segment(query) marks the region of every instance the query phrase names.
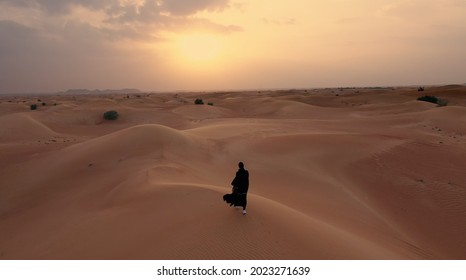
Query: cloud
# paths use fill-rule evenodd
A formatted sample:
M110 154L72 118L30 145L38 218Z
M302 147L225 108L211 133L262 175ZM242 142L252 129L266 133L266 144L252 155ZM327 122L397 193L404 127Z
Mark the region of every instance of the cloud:
M212 11L221 10L229 6L229 0L193 0L189 1L181 0L166 0L162 2L161 8L165 11L171 14L180 16L184 16L194 14L199 11L208 10Z
M127 40L147 42L156 42L160 39L163 32L178 32L192 29L225 34L242 31L242 27L232 24L217 23L197 15L197 12L205 10L220 10L229 6L229 0L0 0L0 20L7 20L8 24L3 22L4 33L13 28L15 22L17 28L33 41L41 37L47 37L72 42L79 45L89 41L88 45ZM14 38L15 34L8 33L1 37L3 41L9 41L13 42L19 40Z
M106 12L109 17L124 19L131 21L139 20L144 22L156 19L160 13L181 17L189 16L205 10L210 11L221 11L229 6L229 0L128 0L124 1L118 0L0 0L0 4L16 7L39 9L49 14L56 15L62 15L70 13L74 7L84 7L93 10L101 10Z
M92 23L95 27L100 28L104 31L108 31L116 36L116 32L121 31L122 36L128 34L129 38L138 37L140 38L145 36L139 36L145 31L149 32L156 28L160 31L168 31L175 32L182 28L186 29L190 26L199 26L199 22L207 23L207 19L194 16L201 11L221 11L229 6L229 0L117 0L33 0L29 1L21 0L0 0L0 8L3 6L9 8L14 7L18 11L24 15L33 11L39 11L42 13L38 20L40 24L47 22L52 22L57 19L69 21L87 21L80 15L74 18L73 17L77 10L86 10L90 13L99 13L103 16L98 24ZM231 25L225 25L220 29L221 24L210 22L210 24L203 24L204 27L212 26L212 32L224 32L228 33L241 30L241 28ZM0 11L0 21L3 15ZM135 36L136 32L140 35Z
M107 9L111 10L120 7L138 8L141 14L153 14L159 11L167 12L173 15L180 16L186 16L194 14L200 11L207 10L212 11L221 10L229 6L229 0L146 0L142 1L134 0L121 1L117 0L34 0L30 1L20 0L4 0L1 2L7 2L14 5L21 6L34 6L39 7L44 10L51 13L60 13L69 12L73 6L81 6L93 9Z
M219 11L228 7L228 0L200 0L196 1L166 0L29 0L0 0L0 89L0 93L44 90L49 91L61 90L73 87L138 87L149 82L157 84L162 88L170 79L166 77L164 65L167 58L156 51L158 44L162 42L166 33L175 33L190 30L203 30L209 32L226 34L242 31L242 27L232 24L218 23L196 14L201 11ZM127 85L128 79L135 83Z
M455 15L455 12L459 12L464 14L466 6L466 1L450 0L439 1L435 0L413 0L409 1L400 0L396 1L393 1L388 4L384 5L377 11L376 15L399 19L404 21L411 22L415 21L424 22L427 18L430 20L441 20L448 19L451 15Z
M296 24L296 20L293 18L285 18L286 17L282 18L273 19L267 18L263 18L262 21L267 24L280 25L278 26L288 25L292 25Z
M53 84L58 77L63 78L64 73L69 73L75 71L72 69L89 69L90 65L89 61L96 58L102 59L116 52L110 52L102 42L95 39L100 37L99 30L86 26L79 26L69 25L62 32L61 36L50 36L37 29L32 28L10 21L0 21L0 37L3 38L0 43L0 59L2 63L0 66L0 92L8 90L19 91L31 84L44 86L47 83Z
M90 0L0 0L0 4L3 3L9 6L39 9L51 14L61 14L70 12L73 6L81 6L90 8L95 9L101 9L108 5L113 3L117 3L119 1L105 0L100 1Z
M169 79L165 75L163 58L138 44L122 44L111 42L101 36L108 36L107 31L99 29L85 23L75 21L68 23L64 29L52 31L54 35L59 34L61 36L50 36L36 29L32 28L9 21L0 21L0 62L0 93L55 91L81 87L94 88L145 87L149 82L163 86Z
M162 15L162 10L159 5L157 1L145 1L141 3L135 2L130 2L123 5L114 5L108 8L106 11L108 15L108 22L124 24L125 23L132 23L136 22L147 23L160 23L167 19L167 16Z

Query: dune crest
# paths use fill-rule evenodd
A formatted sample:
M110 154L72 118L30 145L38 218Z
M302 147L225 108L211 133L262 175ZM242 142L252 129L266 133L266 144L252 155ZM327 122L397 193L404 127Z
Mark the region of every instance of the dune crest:
M0 258L5 259L465 259L466 237L466 176L463 168L466 164L466 86L427 87L423 93L414 88L313 89L307 90L165 94L95 94L40 97L46 103L56 102L58 106L43 106L33 113L25 104L37 102L37 95L0 104ZM251 174L247 216L222 201L223 194L228 193L240 160ZM448 107L416 100L420 94L430 94L448 100ZM121 117L115 121L103 121L102 113L112 109L118 111ZM214 106L192 104L197 97Z
M17 113L0 117L0 141L4 142L23 141L31 141L57 136L58 134L42 123L38 121L29 115L22 113Z

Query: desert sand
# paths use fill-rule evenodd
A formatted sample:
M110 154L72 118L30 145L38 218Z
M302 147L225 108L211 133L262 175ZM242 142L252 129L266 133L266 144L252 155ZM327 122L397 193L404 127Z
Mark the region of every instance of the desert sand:
M0 96L0 259L466 259L466 86L431 86L419 93L415 87L231 92L116 94L80 94ZM250 174L247 216L224 203L222 196L232 190L230 184L241 160ZM448 100L448 107L415 100L422 95L432 95ZM117 121L104 121L103 112L114 109L121 115ZM193 105L196 97L214 105ZM30 104L38 104L38 110L30 110Z

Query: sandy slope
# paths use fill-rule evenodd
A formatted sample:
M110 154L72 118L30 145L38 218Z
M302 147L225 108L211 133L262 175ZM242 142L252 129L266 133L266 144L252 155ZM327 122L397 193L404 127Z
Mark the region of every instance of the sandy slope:
M0 258L5 259L466 259L466 106L466 88L458 86L426 88L426 93L448 99L450 106L441 107L415 100L419 93L413 88L385 89L331 89L303 91L184 94L45 96L39 98L54 106L40 106L36 112L28 110L38 97L0 97ZM228 207L220 198L227 192L238 161L243 161L251 174L248 215L243 217L240 210ZM110 108L120 112L120 120L113 122L103 121L101 115ZM215 106L191 105L198 96Z

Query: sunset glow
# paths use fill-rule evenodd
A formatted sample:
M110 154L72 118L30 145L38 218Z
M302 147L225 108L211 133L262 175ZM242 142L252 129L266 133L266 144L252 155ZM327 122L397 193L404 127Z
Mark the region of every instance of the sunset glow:
M179 54L187 63L192 62L211 62L217 58L218 58L222 51L220 43L218 39L211 35L207 34L189 34L181 37L177 42Z
M465 83L466 66L466 2L454 0L436 1L415 0L411 1L325 0L265 1L219 0L197 1L140 0L74 1L30 0L27 5L20 1L0 1L0 93L63 90L69 88L111 88L132 87L148 90L179 90L181 76L185 90L232 88L244 89L255 88L319 87L396 85Z

